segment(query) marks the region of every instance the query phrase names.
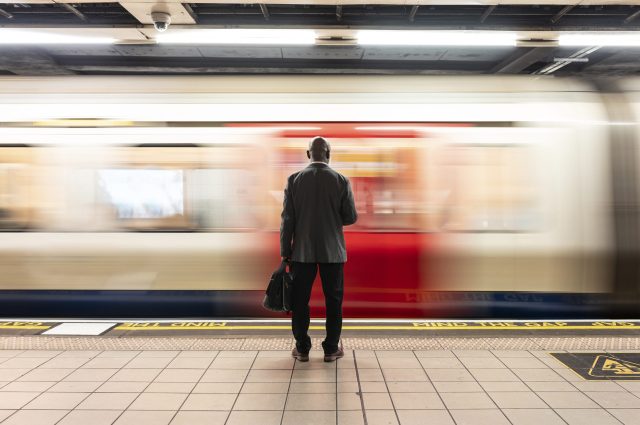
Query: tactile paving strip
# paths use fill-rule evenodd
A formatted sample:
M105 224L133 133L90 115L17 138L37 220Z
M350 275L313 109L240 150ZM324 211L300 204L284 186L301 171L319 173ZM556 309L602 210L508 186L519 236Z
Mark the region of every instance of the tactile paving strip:
M0 340L0 349L5 350L183 350L284 350L293 348L293 339L280 337L266 338L253 337L241 338L229 338L139 337L92 337L2 336ZM365 337L361 338L343 338L344 349L363 350L544 350L550 351L571 350L640 350L640 337L612 337L584 338L578 337L522 338L444 338ZM313 347L320 347L322 338L313 338Z
M572 351L580 350L599 349L603 350L612 349L635 350L640 344L640 338L636 337L575 337L573 338L530 338L537 344L546 349L551 349L574 350Z

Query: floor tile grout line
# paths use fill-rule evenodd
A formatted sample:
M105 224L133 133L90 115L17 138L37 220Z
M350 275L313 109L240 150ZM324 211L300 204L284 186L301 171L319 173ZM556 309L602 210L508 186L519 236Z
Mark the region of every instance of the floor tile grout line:
M148 382L144 389L140 392L139 392L137 396L133 398L133 399L120 413L113 421L112 424L118 421L121 416L126 412L127 412L129 407L139 398L141 394L143 394L147 387L148 388L152 381Z
M260 351L261 350L256 350L256 353L250 366L247 371L247 373L244 378L241 386L235 398L230 410L224 423L227 424L236 404L239 397L251 371L255 362L259 355ZM220 353L219 351L218 355L218 357ZM238 351L242 351L244 350L240 350Z
M625 424L606 409L588 408L573 408L563 407L561 408L552 408L553 412L559 417L563 420L563 422L567 423L560 413L559 414L558 410L602 410L607 413L616 421L620 424L625 425Z
M336 362L335 367L335 417L335 421L336 425L339 425L338 420L339 420L339 416L338 395L338 363L337 363L339 359L336 359L335 362Z
M455 350L450 350L455 357L462 365L464 369L473 379L476 384L482 388L483 393L487 396L500 412L503 416L508 422L508 423L513 424L513 423L507 416L503 411L491 397L477 379L471 372L467 366L456 353ZM492 356L500 361L498 357L493 354L490 350L487 350ZM445 407L449 410L448 405L447 407L445 403Z
M110 381L111 378L117 374L121 371L125 369L125 366L138 357L144 350L140 350L140 353L137 354L130 359L123 365L117 371L104 381L94 390L77 405L76 407L92 395L103 386ZM120 413L111 423L115 423L128 409L145 391L153 382L153 380L161 374L163 369L157 373L147 384L129 404ZM109 350L101 350L101 353L92 358L91 360L98 358L98 356L106 351L111 351ZM123 382L137 382L139 381L120 381ZM115 394L122 394L122 392L114 393ZM150 368L138 368L141 369L150 369ZM119 381L111 381L112 382L116 383ZM64 417L60 419L60 421L64 419ZM104 369L111 369L109 368L101 368ZM131 370L135 370L133 367ZM130 351L128 350L122 350L125 351ZM149 351L154 351L152 350L146 350ZM109 357L103 357L106 358L111 358ZM100 369L99 367L95 369ZM152 370L156 368L151 368ZM91 382L90 380L86 382ZM70 411L65 417L70 413ZM76 409L74 408L72 411ZM77 368L80 369L81 367ZM81 382L83 381L76 381ZM73 381L71 382L77 382ZM145 381L140 381L141 382Z
M56 424L60 422L66 418L70 413L74 411L77 406L78 406L85 400L92 395L95 390L91 392L90 392L71 409L57 421L55 422ZM63 379L70 375L81 368L93 359L97 357L97 355L95 356L86 360L88 361L86 361L76 368L74 372L72 372L64 377ZM57 355L53 357L55 358L59 358L60 354L70 350L63 350L63 351ZM50 387L48 388L51 388L61 382L63 381L59 380L58 382ZM41 395L49 391L46 390L45 391L41 393ZM29 403L34 400L36 399L35 398L29 402ZM98 389L101 385L95 388Z
M11 417L17 413L23 410L31 410L29 409L22 409L27 405L47 391L43 391L38 395L31 399L22 406L14 411L14 412L2 421L3 422L7 421ZM35 367L37 368L32 368L27 372L18 376L18 377L13 380L6 384L15 382L22 377L26 375L39 367ZM62 378L63 379L70 375L79 369L85 364L92 359L88 359L87 362L83 363L82 365L75 368L67 368L72 369L75 371L69 373ZM43 364L56 357L62 353L58 353L57 355L40 364ZM59 421L55 421L57 423L70 413L73 409L66 413ZM84 399L79 402L76 406L80 404L85 399L90 396L90 392ZM57 383L62 382L59 379ZM29 351L28 349L23 351ZM61 351L67 351L66 349ZM23 382L29 382L28 380Z
M384 369L381 364L379 359L378 356L377 350L374 350L374 354L378 363L380 366L381 373L385 387L387 390L387 394L392 405L397 422L399 424L401 423L400 420L396 407L390 392L386 378L384 374ZM412 355L417 359L414 352L412 351L411 350ZM426 373L425 371L425 375L426 377Z
M82 402L88 398L93 394L106 383L114 376L120 371L123 370L124 366L130 363L133 359L138 357L139 353L134 356L121 367L113 374L108 378L79 403L75 407L79 406ZM139 392L137 396L128 404L112 422L112 424L116 422L140 396L149 386L153 381L153 380L147 383L147 384L143 390ZM69 412L62 418L57 423L61 421L70 413L76 409L74 408ZM101 353L95 356L93 359L98 358L98 356L108 350L101 350ZM160 372L153 378L155 379L161 372Z
M600 403L592 397L590 396L586 393L578 389L578 391L592 401L602 410L603 410L616 420L618 422L623 425L624 425L623 422L616 417L612 414ZM578 387L573 386L576 388Z
M359 373L357 362L356 350L354 349L352 353L355 368L356 378L358 385L358 393L360 400L361 405L361 409L363 417L364 425L368 425L368 420L364 404L364 400ZM377 356L376 359L377 362Z
M42 395L47 392L47 390L39 392L41 393L36 396L27 402L21 407L15 410L12 414L5 418L2 422L6 421L20 411L27 405ZM25 375L38 368L40 365L38 367L32 368L27 372L21 375L12 381L8 382L7 384L15 382L21 377ZM63 351L43 362L41 365L55 358L67 350L63 350ZM55 423L57 423L69 414L69 413L75 409L75 406L61 418ZM79 401L76 406L86 399L92 393L88 393L86 397ZM51 388L62 381L58 380L55 384L50 387ZM82 365L74 369L74 371L80 368ZM84 364L92 359L88 359ZM65 377L69 375L74 372L72 372L65 376ZM45 382L54 382L52 381L42 381ZM31 409L23 409L25 410L31 410ZM39 409L32 409L34 410L41 410ZM67 410L65 409L59 409L62 410ZM27 380L23 382L28 382Z
M28 374L32 372L33 370L38 368L38 366L34 368L29 368L27 372L25 372L22 374L13 379L14 380L7 381L7 383L5 386L9 384L10 383L16 382L19 379ZM46 363L46 361L42 363L42 364Z
M555 411L543 398L538 395L538 392L534 391L531 387L526 381L522 379L508 366L499 358L497 359L504 364L507 369L517 377L519 381L541 400L544 404L548 406L549 409L553 410L563 423L567 424L564 418L563 418L558 414ZM545 363L546 369L552 370L555 374L555 371L547 365ZM556 373L559 377L566 381L562 376ZM540 359L534 356L536 360L541 361ZM533 355L529 350L526 351Z
M297 358L294 358L294 361L292 366L291 371L289 382L287 388L287 393L285 398L285 402L283 406L280 422L280 425L282 425L282 424L284 420L284 414L286 410L286 406L288 401L292 382L293 374L295 370L296 363L298 362ZM260 352L259 350L258 354L258 356Z
M62 354L60 353L59 353L47 361L46 359L42 364L44 364L53 359L56 358ZM122 366L119 370L123 370L125 367L126 366ZM77 367L76 370L81 368L81 366L79 367ZM87 359L87 362L91 360L92 359ZM605 408L601 409L607 411L607 409L603 409ZM578 391L582 392L582 391L578 389ZM510 371L511 369L507 367ZM129 362L125 363L128 364L129 364ZM134 358L137 357L136 355ZM37 368L38 367L34 368L37 369ZM572 383L570 382L569 382L570 384ZM598 404L597 401L596 404ZM254 360L255 362L255 357ZM20 375L23 376L25 375ZM291 379L290 382L291 384ZM563 376L562 378L564 378ZM19 379L18 377L17 379ZM414 354L415 356L415 353ZM526 383L525 384L526 386Z
M456 422L454 418L448 407L445 403L440 393L437 389L427 371L424 367L422 363L415 353L415 350L413 350L413 356L417 359L420 366L423 371L427 377L427 378L433 387L435 393L440 401L443 405L447 413L455 425ZM453 350L446 350L443 346L442 350L450 351L455 358L455 353L453 353Z
M534 391L528 383L523 379L518 376L510 367L505 364L506 368L518 378L522 384L526 387L542 401L549 409L553 410L553 407L544 399L538 395L538 392L545 392L543 391ZM555 374L555 370L545 363L543 364L548 367L545 368L554 372ZM567 423L564 418L556 413L562 422ZM534 356L537 361L542 362L538 357ZM526 351L533 356L530 349ZM560 374L556 373L561 378L566 381ZM504 364L499 357L500 362ZM554 412L555 414L555 409Z
M513 372L518 379L546 405L547 405L549 409L553 410L560 419L566 424L567 424L566 420L559 415L548 403L548 402L538 395L538 392L533 389L526 381L522 379ZM549 367L546 363L544 363L548 369L552 371L561 378L563 379L563 382L567 382L571 385L572 384L562 376L556 372L553 368ZM539 358L534 356L536 360L541 361ZM507 366L507 367L511 372L511 368ZM526 350L529 352L530 354L530 350ZM542 392L544 391L539 391Z
M180 411L188 399L193 393L193 391L206 373L206 372L213 362L218 356L220 354L220 350L218 350L215 356L211 360L208 365L204 370L202 374L194 384L190 391L189 391L184 399L176 411L172 416L168 423L170 424L174 419ZM180 352L174 357L172 361L176 359L184 350L180 350ZM167 369L166 366L160 373ZM147 386L145 389L149 387ZM167 366L171 363L170 362Z

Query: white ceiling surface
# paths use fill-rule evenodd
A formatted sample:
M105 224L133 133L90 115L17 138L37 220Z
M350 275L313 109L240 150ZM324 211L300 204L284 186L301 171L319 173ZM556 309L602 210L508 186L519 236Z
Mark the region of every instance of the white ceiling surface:
M321 5L356 5L360 4L415 5L640 5L640 0L263 0L255 3L270 4L298 4ZM20 1L3 1L0 3L19 3L23 4L28 3L68 3L72 4L85 3L104 3L104 0L22 0ZM199 0L195 3L240 4L251 4L244 0ZM140 0L135 2L148 5L159 4L167 4L171 3L182 4L179 2L170 2L154 0Z
M160 11L168 13L171 15L171 24L195 24L196 22L181 3L177 2L168 2L164 3L150 2L119 2L122 6L140 22L144 24L151 24L154 22L151 18L151 9L155 7L156 11Z

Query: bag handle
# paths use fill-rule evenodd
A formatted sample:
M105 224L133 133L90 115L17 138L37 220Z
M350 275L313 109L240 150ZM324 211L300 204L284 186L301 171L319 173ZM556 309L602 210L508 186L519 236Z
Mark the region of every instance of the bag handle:
M279 266L277 271L279 272L283 272L286 271L288 265L289 268L289 271L291 271L291 261L288 261L284 259L281 262L280 266Z

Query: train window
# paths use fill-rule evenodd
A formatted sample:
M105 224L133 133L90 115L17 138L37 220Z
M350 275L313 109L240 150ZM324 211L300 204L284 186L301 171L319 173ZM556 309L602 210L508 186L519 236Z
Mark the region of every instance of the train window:
M189 177L190 210L200 229L251 229L257 227L255 188L255 179L252 171L239 168L219 168L217 169L204 169L194 170Z
M530 147L523 145L449 145L439 152L436 163L435 177L440 211L439 230L469 232L518 232L535 230L537 223L537 206L533 180L532 153Z
M334 167L350 178L359 215L358 228L370 230L413 230L417 228L418 200L417 180L418 164L417 146L409 146L397 140L386 140L384 145L363 146L356 148L347 146L338 148L336 153Z
M350 179L359 216L358 222L346 230L375 231L416 230L419 226L422 191L420 187L420 161L422 145L419 138L405 139L387 138L383 139L369 138L336 138L331 138L332 148L331 167ZM276 176L273 181L272 191L274 198L271 228L277 228L279 223L279 214L282 207L283 189L287 176L309 165L303 148L308 143L308 139L296 139L283 140L274 160L275 166L271 167Z
M112 210L111 214L117 227L140 231L174 230L187 231L249 230L257 227L254 171L247 159L251 157L248 146L230 146L180 147L150 146L151 147L118 148L112 167L98 171L99 202Z
M109 169L98 171L98 179L99 185L103 190L116 210L118 219L160 219L184 215L184 175L183 170L164 169Z
M33 155L33 149L26 147L0 147L0 230L24 230L30 228L33 224L34 207L33 192L35 188L32 180L34 176Z

